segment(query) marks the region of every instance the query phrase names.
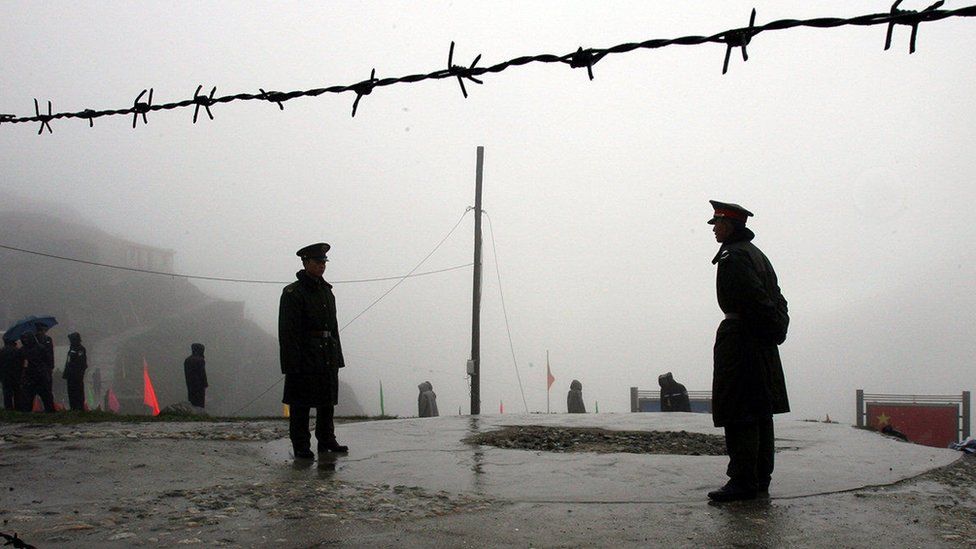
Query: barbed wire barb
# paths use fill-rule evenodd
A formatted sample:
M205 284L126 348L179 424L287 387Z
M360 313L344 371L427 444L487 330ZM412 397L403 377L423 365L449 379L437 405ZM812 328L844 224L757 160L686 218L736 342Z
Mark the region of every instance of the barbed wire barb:
M355 117L358 107L358 105L362 97L370 94L375 86L377 81L375 77L376 69L373 68L369 79L352 86L352 89L357 95L352 108L352 117Z
M41 123L39 128L38 135L41 135L44 129L47 128L50 134L54 134L49 122L52 118L52 104L50 100L47 102L48 110L48 115L41 115L39 108L39 104L36 98L34 98L35 111L37 119Z
M216 86L214 86L208 96L203 96L199 95L203 85L199 85L194 94L193 100L195 104L193 119L193 123L196 124L200 107L203 106L210 120L215 120L209 107L215 103L214 99L214 95L216 91Z
M267 92L263 89L259 88L261 94L260 98L267 101L271 102L276 103L281 111L285 110L284 109L283 100L281 93L276 91Z
M755 29L756 10L754 7L751 13L749 26L745 28L732 30L725 33L723 39L727 45L722 74L726 74L728 69L731 52L734 47L740 47L744 63L748 60L747 46L751 41L752 37L756 35L759 31Z
M82 118L87 118L89 122L90 128L93 128L93 120L95 115L95 111L91 109L87 109L82 112Z
M586 67L590 82L594 79L592 67L598 60L591 49L584 50L581 46L577 51L572 54L569 59L569 65L573 68L579 68Z
M944 4L944 0L940 0L926 8L920 12L912 10L899 10L898 7L904 0L896 0L893 4L890 12L893 17L900 16L899 20L889 20L884 51L890 50L894 26L896 24L910 25L912 29L910 37L909 54L915 53L918 27L923 20L927 20L926 14L933 13ZM907 15L914 15L914 17L904 17Z
M153 87L148 90L149 95L147 102L140 102L140 99L146 94L147 90L145 89L140 93L134 101L132 109L133 117L132 127L135 129L139 115L141 113L144 125L148 124L146 113L151 110L153 94Z
M464 83L465 78L477 84L483 84L483 81L477 78L472 74L477 64L483 55L478 54L468 68L453 64L453 58L455 42L451 41L448 59L448 74L456 77L461 89L464 98L467 98L468 96Z

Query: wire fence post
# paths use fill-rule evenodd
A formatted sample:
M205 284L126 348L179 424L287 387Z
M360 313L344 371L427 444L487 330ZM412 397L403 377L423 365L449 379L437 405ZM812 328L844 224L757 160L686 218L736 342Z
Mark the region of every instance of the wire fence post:
M477 146L475 204L474 208L475 216L474 242L473 289L472 312L471 361L471 391L470 414L475 415L480 415L480 313L482 270L482 229L481 225L484 146Z

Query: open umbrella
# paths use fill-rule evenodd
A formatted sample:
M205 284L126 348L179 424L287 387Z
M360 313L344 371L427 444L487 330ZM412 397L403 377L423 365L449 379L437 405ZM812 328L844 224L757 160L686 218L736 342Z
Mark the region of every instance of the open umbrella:
M23 334L34 333L36 325L41 325L50 328L58 324L54 316L35 316L31 315L17 321L7 329L3 336L6 340L14 340L19 339Z

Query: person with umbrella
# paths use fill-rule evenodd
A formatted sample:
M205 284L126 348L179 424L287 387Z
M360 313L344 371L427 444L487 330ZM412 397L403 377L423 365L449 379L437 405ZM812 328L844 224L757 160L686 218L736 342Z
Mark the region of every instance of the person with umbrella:
M5 331L4 337L15 341L21 338L21 336L28 333L32 334L36 332L40 325L45 331L57 325L57 320L52 316L42 316L40 317L31 315L18 320Z
M53 359L49 359L49 355L47 347L41 344L36 334L32 332L21 335L22 348L27 364L24 377L24 398L21 404L21 412L31 412L35 398L39 396L43 404L45 412L55 412L52 390Z
M31 412L35 396L40 396L46 411L55 411L52 391L53 385L52 374L54 366L54 356L53 341L46 334L47 330L58 324L54 316L28 316L17 321L6 330L4 338L12 340L20 339L23 346L20 350L26 363L22 384L23 400L18 407L22 411Z

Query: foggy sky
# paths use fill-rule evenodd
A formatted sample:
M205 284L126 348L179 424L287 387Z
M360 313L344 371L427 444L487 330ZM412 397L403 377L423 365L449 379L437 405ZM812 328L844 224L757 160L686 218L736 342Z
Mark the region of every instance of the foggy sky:
M748 63L734 51L728 74L721 75L724 45L681 46L608 57L594 66L595 79L563 65L516 67L468 86L467 100L452 79L377 88L350 118L354 93L293 100L281 112L273 103L241 102L213 106L214 119L191 124L192 108L152 113L133 131L130 116L52 122L54 135L37 136L36 124L0 125L3 190L66 205L111 234L176 251L176 271L189 274L288 281L301 266L293 251L320 239L333 244L326 279L337 281L406 274L443 238L474 199L475 147L485 146L485 248L482 330L482 412L524 412L502 313L496 264L500 273L516 356L530 411L546 410L545 355L551 351L553 410L564 411L570 380L581 380L587 409L628 411L630 386L655 389L657 375L669 370L692 391L711 388L711 346L721 313L716 303L709 198L739 203L756 213L749 225L776 269L792 315L791 332L781 352L795 417L854 421L854 391L958 394L973 387L974 328L973 167L976 20L955 19L921 25L916 54L908 55L909 27L897 26L891 51L883 51L885 27L792 30L762 33L750 43ZM156 104L189 98L199 84L221 95L269 89L285 91L359 82L375 67L379 78L443 69L452 39L458 65L482 54L481 67L519 56L686 35L705 35L745 25L754 6L759 21L886 12L891 2L553 2L287 2L94 3L2 1L0 113L33 115L33 97L60 110L126 108L144 88L154 87ZM379 413L378 384L383 381L387 414L416 415L417 384L432 381L442 415L469 410L464 364L470 352L471 270L466 269L408 280L342 332L347 367L341 374L371 413ZM249 317L274 332L280 286L197 282L208 294L245 301ZM467 214L460 228L419 271L471 263L473 214ZM394 283L336 284L340 326L346 324ZM62 276L71 266L51 262L42 276ZM901 8L922 9L930 3L908 1Z

